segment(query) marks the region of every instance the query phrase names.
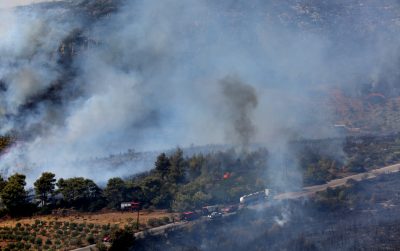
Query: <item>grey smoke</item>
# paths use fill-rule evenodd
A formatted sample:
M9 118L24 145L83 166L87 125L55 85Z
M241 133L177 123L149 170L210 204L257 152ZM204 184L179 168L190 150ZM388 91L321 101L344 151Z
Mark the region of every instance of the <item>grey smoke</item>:
M256 128L253 122L253 113L258 104L258 101L255 89L250 85L244 83L236 77L228 76L220 81L223 97L224 112L226 112L225 116L230 123L231 128L228 129L227 134L227 139L233 139L233 143L238 144L244 149L248 147L256 132Z
M177 146L233 143L245 146L253 142L265 144L277 156L271 159L271 166L280 169L283 156L290 155L286 142L294 138L319 138L335 136L331 129L335 119L325 101L331 87L341 87L353 94L358 84L379 79L383 76L394 76L398 50L398 26L377 22L390 19L387 10L376 9L372 12L349 13L340 9L346 2L321 2L318 15L308 1L254 1L164 0L137 0L121 5L117 11L98 20L82 17L80 4L88 1L68 1L1 12L0 19L0 80L5 83L6 91L0 91L0 133L6 133L13 129L28 137L0 159L0 166L5 174L23 170L31 170L29 176L35 178L43 170L52 170L61 176L85 175L102 181L117 174L112 171L98 172L95 167L78 165L76 161L123 152L130 148L141 150L162 150ZM82 40L93 41L89 46L77 47L71 63L67 69L60 62L59 46L76 30L82 30ZM120 175L131 174L151 166L131 166L120 170ZM349 23L355 23L362 33L351 32ZM377 20L374 26L363 26L365 20ZM395 78L386 77L392 86L396 84ZM324 9L336 11L337 17ZM280 178L284 172L277 170Z

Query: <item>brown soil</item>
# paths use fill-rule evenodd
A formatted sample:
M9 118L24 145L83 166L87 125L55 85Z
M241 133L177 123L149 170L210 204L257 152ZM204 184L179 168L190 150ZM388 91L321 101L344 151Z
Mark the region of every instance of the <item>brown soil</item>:
M77 213L73 215L65 216L52 215L40 216L36 216L27 218L15 219L4 219L0 220L0 227L14 227L17 222L24 224L31 224L35 223L35 220L48 221L46 222L55 221L81 223L90 223L102 225L107 224L118 224L122 228L127 224L132 223L136 223L137 216L137 212L103 212L99 213ZM175 216L174 214L163 211L140 211L139 216L139 224L146 224L150 218L161 218L166 216L171 218Z

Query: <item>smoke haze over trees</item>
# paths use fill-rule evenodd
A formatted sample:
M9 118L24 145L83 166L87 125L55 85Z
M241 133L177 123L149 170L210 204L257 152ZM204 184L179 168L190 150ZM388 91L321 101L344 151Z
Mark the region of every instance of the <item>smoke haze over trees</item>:
M206 205L238 206L240 197L269 188L272 193L297 192L338 179L355 174L366 178L359 183L349 182L346 186L319 192L315 197L297 201L268 200L261 208L241 204L236 214L224 221L206 221L191 233L182 232L166 233L171 238L154 238L154 250L174 250L195 247L200 250L263 250L267 245L272 250L354 250L367 245L379 249L388 243L396 251L400 245L388 233L398 233L398 207L398 173L370 179L360 173L400 162L400 2L396 0L106 0L23 1L0 0L0 215L20 216L72 209L82 212L120 209L121 202L139 202L144 210L168 210L175 213L199 210ZM116 231L114 238L131 243L132 232ZM160 221L155 218L150 226L158 225ZM143 244L143 250L153 248Z
M114 175L108 170L94 173L90 165L76 164L80 160L117 153L133 147L139 151L171 148L177 145L231 144L244 146L256 142L270 148L276 163L291 155L286 146L287 141L295 137L318 138L337 136L331 125L338 121L327 101L331 88L341 88L348 96L361 97L372 92L381 92L390 98L400 94L396 85L399 76L395 66L398 61L398 25L396 21L399 6L396 1L385 0L378 4L373 1L251 1L176 1L91 1L65 1L1 10L0 32L1 134L16 134L20 140L0 160L1 169L7 176L19 170L28 174L28 181L49 169L62 176L72 176L78 170L85 176L104 181ZM125 175L144 170L149 167L139 165L119 170L118 174Z

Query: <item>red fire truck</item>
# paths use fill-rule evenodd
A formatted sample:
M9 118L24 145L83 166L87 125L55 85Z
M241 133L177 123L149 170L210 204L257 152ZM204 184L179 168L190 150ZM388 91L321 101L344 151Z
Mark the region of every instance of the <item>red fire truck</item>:
M121 202L121 210L126 211L135 211L140 209L140 203L138 202Z

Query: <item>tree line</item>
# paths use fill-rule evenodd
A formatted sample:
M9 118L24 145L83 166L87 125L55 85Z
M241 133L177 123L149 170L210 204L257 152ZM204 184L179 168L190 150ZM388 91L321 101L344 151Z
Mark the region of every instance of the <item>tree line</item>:
M45 172L35 181L31 190L26 190L26 178L24 174L17 173L5 179L0 177L1 214L15 216L31 215L37 213L50 213L52 209L61 208L71 208L81 211L96 211L104 208L119 209L122 201L138 201L144 208L165 209L180 211L211 204L226 203L236 203L241 195L263 188L265 184L262 174L266 164L267 151L263 149L246 154L238 153L233 150L207 154L201 154L185 157L182 150L178 148L175 152L168 155L163 153L158 156L152 170L124 179L120 177L110 178L105 187L98 186L93 180L82 177L64 178L56 179L56 174L49 172Z
M275 176L267 171L271 166L268 149L262 148L247 152L238 152L233 149L205 154L195 154L191 156L185 156L183 151L179 148L169 154L161 153L157 158L152 169L127 178L115 177L109 179L105 187L100 187L92 180L83 177L61 178L57 180L55 174L48 172L43 173L34 183L34 189L30 191L25 190L25 175L17 173L11 176L6 180L0 177L0 193L1 205L0 214L23 215L38 213L47 213L56 208L72 208L82 211L96 211L104 208L119 209L121 202L130 201L140 202L143 208L164 209L175 211L189 210L208 205L237 203L240 196L267 188L271 188L279 191L279 188L273 187ZM359 157L352 149L377 149L372 144L376 142L380 145L385 144L390 147L397 142L379 138L382 142L372 139L366 139L361 142L355 141L348 141L345 145L344 149L348 156L343 158L334 155L336 142L326 140L293 142L291 149L293 160L284 161L278 167L274 165L273 169L287 172L286 178L299 172L293 172L287 166L299 169L302 173L303 185L321 184L338 176L342 173L363 172L362 165L354 160ZM290 161L297 164L290 165Z
M104 196L102 195L102 191L92 180L80 177L56 180L54 173L48 172L44 172L34 183L34 188L32 192L25 189L26 183L26 176L22 174L18 173L11 176L6 180L0 177L0 181L1 215L8 214L12 216L24 216L31 215L35 213L49 213L51 209L56 207L71 208L84 211L94 211L102 208L106 205Z

